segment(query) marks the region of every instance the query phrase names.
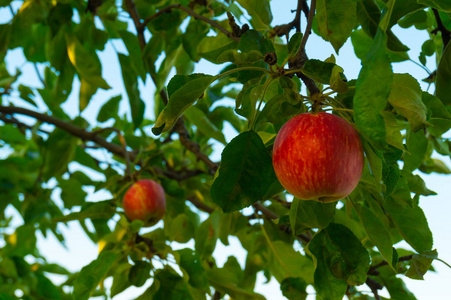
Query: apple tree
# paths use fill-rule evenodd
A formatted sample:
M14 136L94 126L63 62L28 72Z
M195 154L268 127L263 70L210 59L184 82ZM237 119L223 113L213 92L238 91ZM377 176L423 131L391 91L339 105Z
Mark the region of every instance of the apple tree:
M451 127L451 1L443 0L299 0L291 7L281 0L53 0L0 0L0 299L86 299L97 296L108 298L127 294L127 289L146 285L138 299L265 299L255 291L257 274L276 279L284 296L290 299L307 299L307 287L315 289L316 299L382 299L378 292L385 288L393 299L416 299L403 283L403 278L421 279L439 257L420 200L433 194L419 174L451 172L439 157L451 155L451 141L443 136ZM364 168L356 189L345 198L329 203L292 197L279 183L272 164L272 150L277 133L292 116L320 111L337 115L356 128L364 149ZM60 230L77 222L99 249L98 257L75 272L53 262L37 245L37 234L56 237L63 246L69 237ZM122 200L132 183L149 178L164 187L167 208L161 221L151 227L143 221L125 217ZM215 249L218 244L229 245L231 239L236 239L247 253L243 264L236 256L229 256L224 264L217 264ZM421 68L432 62L436 68L421 82L411 74L394 72L393 65L412 60ZM398 29L427 32L419 57L413 57ZM362 64L352 66L359 76L349 76L337 62L347 41ZM308 42L313 35L332 46L327 59L317 59ZM273 20L274 8L291 17L277 25ZM96 200L89 197L93 190L109 193L109 199ZM318 157L336 147L333 142L317 152ZM13 54L24 58L23 65L14 64ZM56 283L52 274L61 275L65 281ZM125 88L118 93L116 84L116 78ZM315 155L310 159L320 164Z

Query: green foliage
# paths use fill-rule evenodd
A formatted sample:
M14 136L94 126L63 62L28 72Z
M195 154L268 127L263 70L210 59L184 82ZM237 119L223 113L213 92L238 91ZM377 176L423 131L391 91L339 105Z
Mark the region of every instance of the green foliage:
M287 299L306 299L309 284L314 288L318 299L342 299L345 294L354 299L370 299L361 285L377 283L386 289L392 299L416 299L403 283L405 277L422 280L439 256L433 246L433 236L420 203L424 197L436 195L423 181L424 173L451 174L446 158L451 155L451 141L447 138L451 124L451 47L447 40L451 26L449 0L317 0L314 18L309 20L300 7L285 7L282 0L183 0L66 1L0 1L0 125L0 299L17 299L20 290L24 299L86 299L99 296L112 298L133 288L147 286L136 299L266 299L255 291L258 273L279 283L281 292ZM276 179L271 158L274 140L281 127L293 116L319 108L329 110L350 122L360 133L365 155L365 166L359 185L347 198L328 204L291 198ZM124 215L121 200L132 181L149 177L161 183L166 193L166 214L156 226L144 229L141 221L130 222ZM73 273L57 263L40 246L41 239L53 236L64 246L70 246L71 236L60 228L77 224L99 249L98 257ZM395 26L428 34L414 58ZM312 25L312 34L331 46L340 59L329 53L327 59L317 59L310 32L296 30L299 23ZM421 82L412 74L394 72L393 63L415 60L430 75ZM238 242L246 252L244 263L234 254L221 266L217 262L219 243L228 246ZM342 66L338 63L349 45L362 65ZM277 24L272 9L283 11L298 10L289 19ZM360 72L357 79L347 74L348 66ZM58 285L52 273L65 279ZM436 73L426 69L436 62ZM399 248L402 241L408 244L409 250ZM102 200L92 192L103 192Z

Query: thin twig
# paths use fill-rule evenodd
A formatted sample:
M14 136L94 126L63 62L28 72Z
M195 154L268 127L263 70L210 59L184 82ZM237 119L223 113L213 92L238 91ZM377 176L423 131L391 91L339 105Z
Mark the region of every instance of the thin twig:
M371 266L367 274L372 275L377 275L373 273L377 270L377 269L381 267L390 264L386 261L383 261L373 266ZM413 256L412 255L408 255L406 256L400 257L398 260L398 262L404 261L408 261L412 259Z
M308 19L307 24L303 38L301 42L300 49L301 50L305 49L306 43L309 36L311 32L313 20L315 13L316 4L316 0L311 0L311 2Z
M16 126L20 129L34 130L33 129L35 128L22 122L11 116L9 118L5 116L2 114L0 114L0 120L4 122L5 123L18 125ZM51 133L47 131L39 128L37 130L45 134L49 134Z
M384 289L383 288L383 287L380 283L373 279L369 277L368 276L365 283L371 290L374 296L375 300L381 300L380 295L379 297L378 290Z
M240 39L236 37L230 32L215 21L198 14L192 10L180 4L173 4L161 9L156 13L152 15L145 19L141 26L144 27L151 21L159 16L164 13L167 12L171 11L173 9L179 9L185 12L189 15L195 18L203 21L218 29L228 37L232 39L238 43Z
M451 38L451 33L444 25L440 17L439 13L437 9L432 9L437 23L437 30L441 32L442 39L444 47L445 48L449 42Z
M37 76L39 80L45 88L47 86L44 79L41 75L38 68L36 63L33 64L33 65L36 72Z
M49 115L37 112L20 107L8 106L0 106L0 113L11 115L16 114L26 115L34 118L42 122L54 125L59 128L83 140L88 140L93 142L101 146L106 149L112 153L120 156L124 156L124 149L120 146L109 142L95 133L87 131L79 127L66 122ZM133 160L135 157L133 153L130 153L130 156Z

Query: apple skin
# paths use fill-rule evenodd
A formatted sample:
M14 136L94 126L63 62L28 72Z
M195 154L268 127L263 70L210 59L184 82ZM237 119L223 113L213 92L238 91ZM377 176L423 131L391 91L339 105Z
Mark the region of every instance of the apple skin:
M305 113L297 115L283 125L276 137L273 150L273 164L276 175L283 187L295 197L305 200L314 200L326 203L335 201L344 198L352 192L357 185L362 173L364 162L363 148L358 134L351 124L339 117L328 113L321 112L317 113Z
M124 212L128 219L132 221L135 220L141 220L144 222L144 226L151 226L157 223L164 215L166 208L165 192L160 184L150 179L143 179L133 184L126 192L123 199L123 206Z

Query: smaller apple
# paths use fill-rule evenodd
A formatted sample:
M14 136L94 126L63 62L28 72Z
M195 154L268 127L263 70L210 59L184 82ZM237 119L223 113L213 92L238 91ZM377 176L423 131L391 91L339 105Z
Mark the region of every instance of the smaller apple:
M144 222L144 226L151 226L157 223L164 215L166 208L165 192L161 185L153 180L147 179L143 179L133 184L126 192L123 199L123 206L124 212L128 219L132 221L135 220L140 220Z

